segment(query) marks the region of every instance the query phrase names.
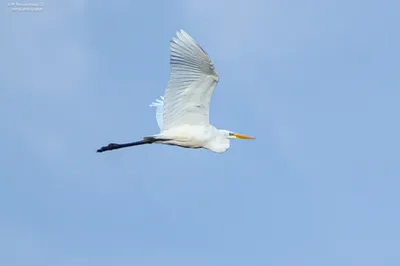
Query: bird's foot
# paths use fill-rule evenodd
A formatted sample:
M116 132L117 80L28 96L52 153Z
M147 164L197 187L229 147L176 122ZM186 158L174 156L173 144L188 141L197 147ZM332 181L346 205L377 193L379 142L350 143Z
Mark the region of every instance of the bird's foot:
M97 150L97 152L101 153L102 152L115 149L115 148L119 146L119 145L115 143L111 143L106 146L104 146Z

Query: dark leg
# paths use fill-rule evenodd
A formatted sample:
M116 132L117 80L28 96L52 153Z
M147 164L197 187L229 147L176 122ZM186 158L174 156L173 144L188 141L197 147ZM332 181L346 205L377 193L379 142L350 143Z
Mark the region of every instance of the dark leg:
M121 144L111 143L109 145L101 147L101 148L96 151L100 153L102 152L128 147L137 146L147 144L151 144L155 142L164 141L169 140L167 139L160 139L152 137L147 137L143 139L144 140L134 142Z

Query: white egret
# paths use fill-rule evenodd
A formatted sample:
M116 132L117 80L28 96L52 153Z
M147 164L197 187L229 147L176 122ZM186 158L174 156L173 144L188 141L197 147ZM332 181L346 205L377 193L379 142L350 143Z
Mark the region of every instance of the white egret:
M219 80L219 77L210 58L206 52L197 44L195 40L184 31L180 30L170 43L170 64L171 68L168 86L165 91L165 95L149 106L156 107L156 119L161 133L144 138L139 141L122 144L111 143L107 146L101 148L96 152L102 152L121 148L154 143L172 145L188 148L205 148L211 151L219 153L225 152L230 146L230 139L246 139L250 140L255 138L226 130L218 129L210 124L209 119L209 111L211 98L214 90Z

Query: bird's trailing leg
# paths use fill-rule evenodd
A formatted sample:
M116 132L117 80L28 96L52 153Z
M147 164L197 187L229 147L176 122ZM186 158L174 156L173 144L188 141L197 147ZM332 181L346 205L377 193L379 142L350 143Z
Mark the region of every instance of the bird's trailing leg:
M97 150L99 153L112 150L129 147L142 145L147 144L151 144L160 141L165 141L169 139L164 139L152 137L146 137L142 140L138 141L129 143L119 144L115 143L111 143L106 146L104 146Z

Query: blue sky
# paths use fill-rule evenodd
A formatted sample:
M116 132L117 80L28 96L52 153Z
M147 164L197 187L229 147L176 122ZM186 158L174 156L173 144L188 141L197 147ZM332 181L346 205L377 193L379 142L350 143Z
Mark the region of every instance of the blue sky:
M212 1L89 1L45 1L42 13L11 12L5 1L0 10L0 100L1 135L0 224L0 265L143 265L306 265L400 265L399 159L400 39L399 1ZM211 120L217 127L256 136L257 141L233 141L230 150L223 154L153 145L97 154L95 149L110 142L133 141L158 132L154 110L147 106L164 91L169 75L169 40L180 27L192 35L212 57L220 77L211 106Z

